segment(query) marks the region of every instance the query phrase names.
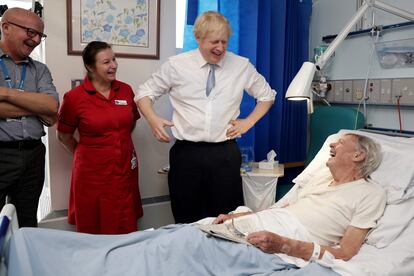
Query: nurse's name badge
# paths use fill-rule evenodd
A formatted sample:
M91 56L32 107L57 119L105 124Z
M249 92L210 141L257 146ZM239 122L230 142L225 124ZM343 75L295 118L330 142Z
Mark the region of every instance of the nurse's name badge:
M137 160L136 156L133 155L132 159L131 160L131 170L135 169L137 166Z
M114 101L115 105L127 105L127 101L125 100L116 100Z

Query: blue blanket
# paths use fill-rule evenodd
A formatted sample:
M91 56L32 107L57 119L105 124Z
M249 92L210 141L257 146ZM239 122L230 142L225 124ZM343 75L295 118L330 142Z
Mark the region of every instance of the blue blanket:
M338 275L331 270L314 263L300 269L283 261L275 255L263 253L255 247L231 242L208 236L195 227L188 225L170 225L154 231L142 231L124 235L111 236L107 235L90 235L64 231L29 228L20 229L12 238L9 249L8 268L9 276L31 276L100 275L126 276L131 275L276 275Z

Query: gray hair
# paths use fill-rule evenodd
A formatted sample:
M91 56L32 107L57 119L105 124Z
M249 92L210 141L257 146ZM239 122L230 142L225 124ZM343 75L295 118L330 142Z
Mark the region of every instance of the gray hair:
M356 150L361 151L365 153L365 158L361 164L360 169L360 173L362 178L367 179L370 177L371 173L375 171L379 166L382 160L381 146L370 138L359 134L350 133L346 135L352 135L356 137L357 141Z

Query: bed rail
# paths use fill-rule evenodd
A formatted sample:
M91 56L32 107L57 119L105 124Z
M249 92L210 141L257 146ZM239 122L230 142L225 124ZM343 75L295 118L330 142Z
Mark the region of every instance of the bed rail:
M4 276L7 274L6 259L6 254L9 240L11 236L14 232L18 230L18 224L16 212L14 205L10 204L6 204L3 208L0 213L0 276Z
M373 133L385 135L390 136L400 137L404 137L409 138L414 137L414 134L410 132L404 132L402 133L395 130L389 129L357 129L360 131Z

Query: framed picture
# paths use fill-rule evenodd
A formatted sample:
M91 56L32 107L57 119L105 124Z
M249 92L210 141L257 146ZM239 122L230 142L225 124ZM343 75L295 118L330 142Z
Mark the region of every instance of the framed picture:
M104 1L86 0L67 0L67 33L68 55L81 55L83 48L90 42L95 40L104 41L111 45L117 57L152 59L159 59L160 12L160 0L108 0Z

